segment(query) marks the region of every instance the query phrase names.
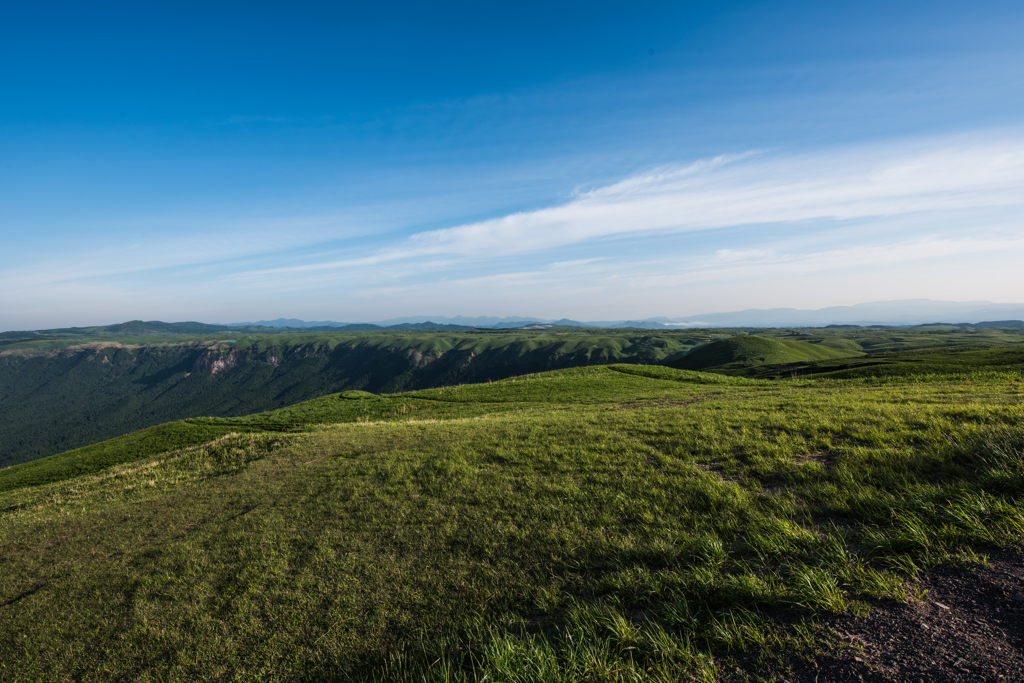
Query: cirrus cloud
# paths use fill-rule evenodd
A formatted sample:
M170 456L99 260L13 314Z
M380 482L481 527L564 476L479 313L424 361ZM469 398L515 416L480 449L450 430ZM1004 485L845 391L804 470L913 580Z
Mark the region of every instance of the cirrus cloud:
M374 267L390 262L452 257L470 260L546 251L597 240L629 238L650 234L682 233L761 224L766 225L826 219L840 221L1024 205L1024 136L1015 134L991 138L956 138L820 151L812 153L752 152L743 155L723 156L684 165L663 167L637 174L611 185L577 193L562 205L452 227L419 232L398 243L352 258L249 272L244 277L257 278L293 272Z

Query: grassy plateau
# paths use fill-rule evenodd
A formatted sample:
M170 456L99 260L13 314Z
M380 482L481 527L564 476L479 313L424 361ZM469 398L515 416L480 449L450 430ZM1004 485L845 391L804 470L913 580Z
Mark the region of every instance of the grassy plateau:
M827 623L833 613L863 613L880 601L912 602L923 597L914 577L937 564L978 565L989 548L1020 547L1024 529L1024 382L1019 359L1004 347L941 354L941 371L918 372L912 360L873 376L835 377L830 370L794 378L785 366L859 362L866 351L856 339L841 362L822 341L810 356L784 357L792 345L755 345L779 380L744 377L746 370L711 373L653 365L616 364L554 370L491 382L382 395L350 390L249 417L189 418L0 471L0 678L11 681L70 680L711 681L742 657L778 665L785 652L809 658L834 645Z

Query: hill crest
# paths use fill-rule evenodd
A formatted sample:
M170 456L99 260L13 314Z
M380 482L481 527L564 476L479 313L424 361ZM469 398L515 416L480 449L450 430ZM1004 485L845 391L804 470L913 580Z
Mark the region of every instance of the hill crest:
M670 363L672 367L689 370L700 370L725 367L739 369L758 365L791 363L863 355L856 351L832 348L804 341L772 339L756 336L738 336L711 342L688 353L681 358Z

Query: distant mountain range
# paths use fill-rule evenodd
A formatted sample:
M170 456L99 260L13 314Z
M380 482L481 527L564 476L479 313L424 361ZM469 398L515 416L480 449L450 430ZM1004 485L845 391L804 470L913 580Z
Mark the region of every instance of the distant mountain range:
M292 318L282 318L252 322L229 323L229 327L247 326L284 327L299 329L319 327L330 327L334 328L360 326L371 326L375 329L424 329L421 327L412 328L408 326L421 326L427 324L460 329L481 328L514 328L537 324L567 324L579 326L584 324L577 321L554 322L530 317L511 317L503 318L482 316L477 317L414 316L359 323L328 321L308 321Z
M292 318L240 323L231 323L231 327L244 326L285 327L298 329L317 328L330 328L407 329L414 325L434 325L418 329L464 329L468 328L505 329L538 325L616 328L668 329L683 327L821 327L829 325L884 325L891 326L927 324L940 322L974 324L990 321L1017 323L1024 319L1024 304L996 304L987 301L957 302L914 299L866 303L809 310L791 308L757 309L703 314L676 318L654 317L637 320L602 321L579 321L568 319L546 319L527 316L501 317L480 316L476 317L415 316L382 320L369 323L352 323L328 321L305 321Z
M790 328L805 327L818 328L831 325L886 326L912 326L938 323L982 327L1007 327L1024 329L1024 304L995 304L986 301L966 302L949 302L921 299L867 303L810 310L789 308L759 309L703 314L678 318L658 317L612 321L580 321L569 319L546 319L527 316L497 317L474 317L416 316L367 322L307 321L291 318L222 324L191 322L132 321L111 325L27 331L0 331L0 341L115 336L151 336L185 334L228 334L282 332L289 330L316 332L394 330L431 330L456 332L477 329L532 329L558 326L615 329L642 329L661 330L695 328Z

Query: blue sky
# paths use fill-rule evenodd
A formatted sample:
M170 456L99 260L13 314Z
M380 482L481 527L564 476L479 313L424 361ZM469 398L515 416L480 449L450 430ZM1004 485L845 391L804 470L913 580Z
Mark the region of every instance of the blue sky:
M137 318L218 322L283 317L361 321L413 315L523 315L607 320L778 306L807 308L906 298L1024 302L1024 8L1018 3L884 2L302 3L43 3L4 4L0 25L0 330L102 324Z

